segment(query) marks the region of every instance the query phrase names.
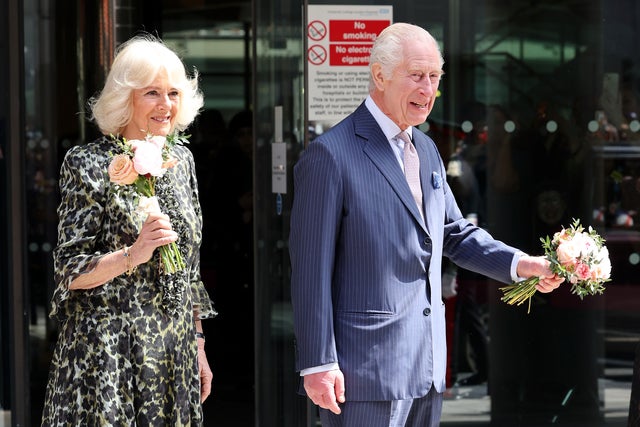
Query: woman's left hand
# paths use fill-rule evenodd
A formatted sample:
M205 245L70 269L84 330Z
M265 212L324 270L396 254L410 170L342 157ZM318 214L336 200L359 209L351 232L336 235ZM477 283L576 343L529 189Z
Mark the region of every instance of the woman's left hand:
M205 340L201 339L197 339L198 353L198 358L199 374L201 386L201 403L205 401L211 392L212 386L212 372L208 363L204 347Z

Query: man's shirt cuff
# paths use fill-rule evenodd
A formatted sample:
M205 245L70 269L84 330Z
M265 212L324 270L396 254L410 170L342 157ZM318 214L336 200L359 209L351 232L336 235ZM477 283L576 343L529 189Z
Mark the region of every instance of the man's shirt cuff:
M339 366L337 362L332 362L334 363L331 363L315 367L304 369L300 371L300 376L303 376L320 372L324 372L334 370L338 370Z
M512 261L510 274L513 282L518 282L524 280L526 279L517 275L517 269L518 263L521 257L526 255L523 251L519 251L515 253Z

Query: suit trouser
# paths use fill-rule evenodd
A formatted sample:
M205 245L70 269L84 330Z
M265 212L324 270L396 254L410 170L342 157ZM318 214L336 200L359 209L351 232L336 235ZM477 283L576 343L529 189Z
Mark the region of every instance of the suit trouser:
M432 388L426 396L414 399L390 401L347 401L340 405L342 411L339 416L328 410L320 408L320 416L323 427L439 427L443 401L443 395Z

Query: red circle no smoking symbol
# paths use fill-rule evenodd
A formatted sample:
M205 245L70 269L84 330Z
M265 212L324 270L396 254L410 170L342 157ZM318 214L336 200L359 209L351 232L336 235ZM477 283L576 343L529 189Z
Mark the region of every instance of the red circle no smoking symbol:
M308 24L307 30L309 38L315 41L322 40L327 34L327 30L326 26L322 21L314 20Z
M311 64L316 65L320 65L326 61L327 57L327 51L323 46L319 45L314 45L308 48L308 59Z

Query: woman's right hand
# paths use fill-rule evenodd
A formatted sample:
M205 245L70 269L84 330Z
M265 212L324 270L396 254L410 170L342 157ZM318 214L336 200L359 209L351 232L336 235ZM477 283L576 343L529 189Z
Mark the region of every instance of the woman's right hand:
M178 239L177 233L173 231L169 217L165 214L158 212L149 213L147 218L142 227L137 239L129 250L132 258L131 259L133 266L145 263L150 260L153 255L154 250L159 247L174 242Z
M114 278L123 274L123 268L128 267L124 272L130 271L135 267L150 260L156 248L177 241L178 235L172 229L169 217L159 212L149 214L141 229L138 238L128 250L121 249L110 253L102 257L95 268L82 274L77 275L69 285L69 290L82 289L90 289L101 285ZM122 257L128 253L130 263Z

